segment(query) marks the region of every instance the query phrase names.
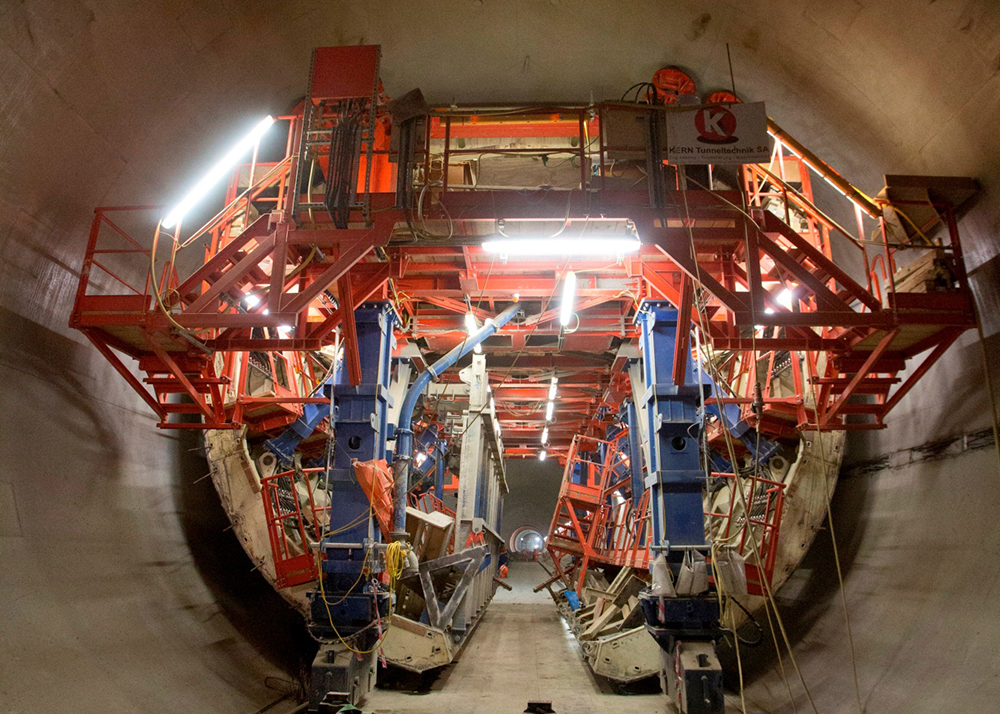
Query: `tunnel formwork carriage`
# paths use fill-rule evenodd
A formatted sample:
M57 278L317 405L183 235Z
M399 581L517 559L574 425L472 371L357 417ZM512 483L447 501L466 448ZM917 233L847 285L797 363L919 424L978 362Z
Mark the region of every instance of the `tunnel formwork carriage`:
M183 223L198 188L167 214L158 207L101 207L95 211L72 320L155 412L163 429L203 429L214 483L241 542L257 567L305 617L322 648L313 665L312 710L360 700L373 684L376 651L401 668L422 672L452 662L489 604L506 557L501 521L505 459L542 456L565 463L564 481L546 545L554 566L550 587L596 672L623 682L658 673L686 712L684 662L759 611L795 568L827 514L848 430L883 429L887 414L974 320L956 219L977 188L972 180L889 175L879 197L867 197L766 115L763 105L718 92L702 99L687 74L669 67L619 102L433 107L416 89L391 101L380 83L378 46L317 48L304 101L277 120L288 136L275 157L257 153L270 116L230 153L225 206L195 231ZM818 178L835 192L821 201L812 186ZM667 612L699 610L696 624ZM701 586L679 585L697 570ZM119 355L138 360L138 378Z

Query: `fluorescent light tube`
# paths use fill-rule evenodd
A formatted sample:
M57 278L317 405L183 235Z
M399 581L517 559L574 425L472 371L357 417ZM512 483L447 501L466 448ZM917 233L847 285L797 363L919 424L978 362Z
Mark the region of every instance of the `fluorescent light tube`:
M258 123L251 132L241 139L183 198L163 220L161 224L163 228L170 229L179 223L185 214L238 162L241 157L255 145L266 131L275 122L271 116L267 116Z
M560 313L560 325L564 327L568 326L572 320L576 285L576 277L574 271L568 271L565 276L564 280Z
M485 252L511 256L614 256L638 251L641 245L640 241L633 237L588 238L567 238L492 239L483 242L482 247Z

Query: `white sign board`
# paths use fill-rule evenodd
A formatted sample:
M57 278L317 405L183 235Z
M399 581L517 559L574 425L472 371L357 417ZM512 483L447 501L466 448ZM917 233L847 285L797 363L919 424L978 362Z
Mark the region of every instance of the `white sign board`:
M666 112L668 161L673 164L731 164L766 163L771 159L767 131L767 117L764 102L707 106Z

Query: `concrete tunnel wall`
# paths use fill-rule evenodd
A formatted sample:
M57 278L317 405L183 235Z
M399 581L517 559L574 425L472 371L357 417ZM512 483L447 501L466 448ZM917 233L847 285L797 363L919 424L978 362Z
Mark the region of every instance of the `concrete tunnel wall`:
M881 173L974 175L985 191L961 226L995 377L1000 374L1000 261L996 234L1000 212L1000 6L989 0L863 0L738 3L455 0L435 3L212 0L139 3L68 0L3 1L0 10L0 515L0 710L52 712L72 702L78 711L190 710L253 712L281 694L266 677L294 672L301 631L251 567L228 532L192 437L155 430L153 417L85 338L66 327L92 209L99 204L170 202L185 188L242 121L287 108L305 89L312 46L381 42L385 86L394 95L418 85L432 101L611 99L667 63L691 69L702 90L729 87L725 42L731 43L737 92L764 101L777 121L870 194L881 188ZM998 470L995 452L983 448L960 456L844 478L833 503L854 631L861 690L869 712L987 712L1000 700L1000 543ZM990 424L976 334L968 332L896 410L887 431L850 438L847 465ZM821 712L856 712L847 644L827 540L823 535L781 597L800 666ZM748 662L748 700L756 712L790 711L773 657ZM514 490L508 514L524 495Z

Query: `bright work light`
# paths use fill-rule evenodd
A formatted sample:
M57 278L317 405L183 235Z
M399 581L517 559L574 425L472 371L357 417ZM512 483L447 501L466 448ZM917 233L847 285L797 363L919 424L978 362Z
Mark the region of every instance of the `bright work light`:
M239 160L243 155L257 143L265 132L275 122L271 116L267 116L256 125L253 130L242 139L195 185L163 220L161 224L163 228L170 229L179 223L183 217Z
M634 237L582 238L571 238L501 239L483 241L482 247L485 252L511 256L614 256L638 251L641 245L638 239Z
M568 326L572 319L576 285L576 279L575 272L571 271L566 273L564 281L560 314L560 325L564 327Z
M478 329L477 322L475 316L470 312L465 314L465 324L467 332L471 337ZM474 351L477 355L482 353L482 347L480 343L474 345Z

